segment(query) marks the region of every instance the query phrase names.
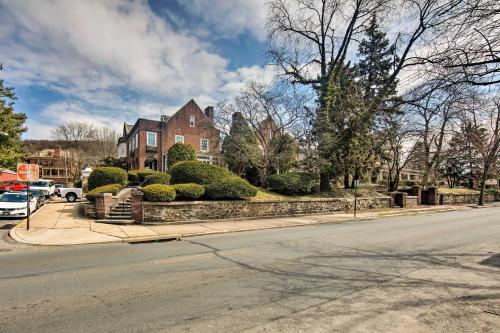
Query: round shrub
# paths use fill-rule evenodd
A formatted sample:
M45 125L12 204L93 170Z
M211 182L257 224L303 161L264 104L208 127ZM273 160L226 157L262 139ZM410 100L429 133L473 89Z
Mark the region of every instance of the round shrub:
M183 161L188 161L196 159L196 153L192 146L188 144L180 143L176 143L170 147L167 154L167 160L169 168L178 162Z
M173 186L161 184L154 184L144 187L142 190L144 194L144 199L147 201L153 201L160 202L171 201L175 199L176 192Z
M205 189L203 185L196 184L192 183L187 183L189 184L178 184L174 185L174 187L176 191L176 198L179 199L183 199L190 200L199 198L205 193Z
M88 189L92 190L98 187L110 184L126 184L128 175L126 171L120 168L114 167L98 167L92 171L88 179Z
M144 187L144 185L159 184L169 184L170 180L170 176L169 174L157 171L149 170L141 170L137 172L138 174L139 183L141 183Z
M170 184L193 183L202 185L206 185L225 178L235 177L237 176L225 168L204 163L200 161L184 161L175 164L171 169L171 177Z
M95 188L87 193L85 196L88 201L94 202L95 200L96 195L100 193L110 193L114 195L118 193L121 190L122 186L121 184L110 184L106 185Z
M269 189L273 191L281 194L290 195L302 195L311 193L313 189L314 185L314 177L312 174L301 172L291 172L278 175L272 175L267 178L267 185Z
M138 171L136 170L130 170L132 171L128 171L128 182L131 183L138 183L139 181Z
M242 199L248 197L255 196L257 193L257 189L245 180L241 178L235 176L230 178L220 179L210 184L206 185L205 190L205 196L210 199Z

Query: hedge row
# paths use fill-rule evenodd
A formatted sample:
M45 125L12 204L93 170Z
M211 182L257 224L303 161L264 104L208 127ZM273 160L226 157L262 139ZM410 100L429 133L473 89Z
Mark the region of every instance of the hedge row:
M168 201L173 201L176 196L176 192L173 186L161 184L154 184L145 186L142 190L144 194L144 199L147 201L163 202Z
M204 163L200 161L184 161L175 164L171 169L171 184L193 183L204 185L210 184L218 180L226 178L235 177L236 175L224 168L217 166Z
M85 196L88 201L94 202L95 200L96 195L102 193L110 193L114 195L115 195L121 190L122 186L122 184L110 184L106 185L95 188L87 193Z
M178 184L174 185L174 186L176 193L176 198L181 199L190 200L199 198L205 194L205 189L203 185L196 184L192 183L187 183L189 184Z
M175 164L171 169L171 176L170 183L173 184L177 192L177 198L182 199L196 199L202 197L208 199L242 199L247 197L256 195L257 189L243 179L226 169L221 167L204 163L200 161L183 161Z
M99 187L110 184L118 184L123 185L127 183L127 172L121 168L113 167L98 167L93 170L89 176L88 181L88 189L92 190Z
M142 184L143 186L147 185L156 184L170 184L170 175L167 173L151 170L134 170L128 172L128 180L129 184L133 185L137 185Z
M287 195L303 195L311 193L314 187L314 177L312 174L301 172L291 172L278 175L272 175L267 178L267 185L270 190L279 193Z

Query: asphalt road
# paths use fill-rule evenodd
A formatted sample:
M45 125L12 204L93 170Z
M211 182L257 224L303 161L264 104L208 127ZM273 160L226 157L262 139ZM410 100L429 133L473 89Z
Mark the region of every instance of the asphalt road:
M376 221L278 229L190 238L179 242L63 247L16 247L10 244L8 249L0 252L0 332L320 332L500 332L500 207L463 211L381 219Z

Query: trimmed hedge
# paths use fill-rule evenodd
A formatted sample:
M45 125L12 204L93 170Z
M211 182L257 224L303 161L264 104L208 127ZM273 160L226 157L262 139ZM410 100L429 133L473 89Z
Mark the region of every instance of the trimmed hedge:
M291 172L278 175L272 175L267 178L267 185L270 190L281 194L290 195L302 195L311 193L313 189L314 185L314 177L312 174L301 172Z
M233 177L222 179L217 180L210 184L206 185L205 190L205 196L210 199L242 199L248 197L255 196L257 193L257 189L245 180L239 177L233 176Z
M171 184L192 183L203 185L207 185L219 180L225 179L226 178L237 177L235 174L224 168L217 166L204 163L200 161L184 161L175 164L171 169L171 177L170 182Z
M161 184L169 184L170 180L170 176L169 174L157 171L149 170L142 170L138 172L138 173L139 182L144 184L142 185Z
M199 198L205 193L205 189L203 185L196 184L192 183L188 183L186 184L178 184L174 185L174 187L176 191L176 199L195 199Z
M163 202L168 201L173 201L176 196L176 192L173 186L161 184L154 184L144 187L142 190L144 194L144 199L147 201Z
M196 153L193 147L189 144L180 143L176 143L170 147L167 154L167 160L169 168L178 162L185 161L191 161L196 159Z
M139 183L139 181L138 170L130 170L132 171L128 171L128 182L131 183Z
M85 196L88 201L94 202L95 200L96 195L100 193L111 193L115 195L121 190L122 186L121 184L109 184L107 185L106 185L95 188L87 193Z
M128 175L127 175L126 171L120 168L114 167L98 167L92 171L88 179L88 189L92 190L99 187L110 184L126 184Z

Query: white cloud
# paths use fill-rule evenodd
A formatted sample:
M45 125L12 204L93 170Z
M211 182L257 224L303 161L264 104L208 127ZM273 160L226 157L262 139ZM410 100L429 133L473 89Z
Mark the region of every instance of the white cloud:
M32 0L16 1L0 0L0 22L8 22L7 27L2 24L0 28L0 58L7 68L2 74L13 86L39 86L64 96L61 100L31 114L37 114L28 123L29 128L28 137L46 137L47 129L59 122L73 120L87 121L119 128L123 121L133 121L140 116L157 119L160 114L171 113L192 97L200 97L200 106L214 103L219 99L226 98L238 92L244 81L249 79L268 80L270 75L265 68L257 66L245 67L232 71L228 70L229 61L212 51L214 47L202 38L175 31L164 19L153 12L146 1L137 0L125 1L76 0L68 1L62 0L44 1ZM262 36L265 7L259 3L248 4L244 1L217 1L212 4L223 12L208 11L203 15L208 23L220 17L215 32L226 31L241 32L247 30L258 36ZM202 11L208 6L206 2L195 0L193 10Z
M211 31L215 31L224 37L229 37L233 38L244 32L248 32L257 39L261 40L265 40L265 25L267 9L266 0L179 0L178 2L188 11L198 17L203 22L209 26Z

